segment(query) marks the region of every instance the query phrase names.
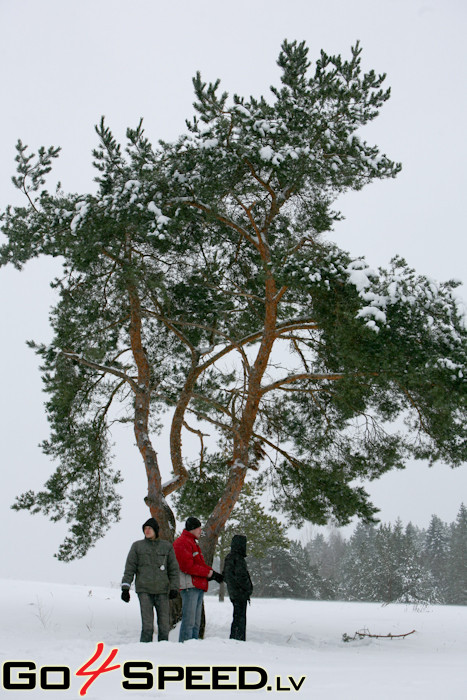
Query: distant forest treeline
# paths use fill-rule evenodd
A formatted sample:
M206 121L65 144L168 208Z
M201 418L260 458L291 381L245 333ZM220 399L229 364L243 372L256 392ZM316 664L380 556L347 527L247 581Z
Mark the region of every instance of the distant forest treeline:
M459 605L467 605L467 509L462 503L455 522L446 524L434 514L427 529L421 529L409 523L405 528L399 519L394 525L386 524L375 526L359 524L350 538L345 540L337 529L326 538L319 533L304 545L292 541L289 548L270 548L263 558L248 557L248 566L254 585L254 597L271 597L304 598L324 600L373 601L385 603L398 602L420 605L433 603Z

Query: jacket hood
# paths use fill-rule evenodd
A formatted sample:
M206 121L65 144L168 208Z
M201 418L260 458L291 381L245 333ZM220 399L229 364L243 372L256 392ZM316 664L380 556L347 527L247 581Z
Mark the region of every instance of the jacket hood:
M246 551L247 537L244 535L234 535L232 539L231 546L231 552L239 554L244 557L246 557Z

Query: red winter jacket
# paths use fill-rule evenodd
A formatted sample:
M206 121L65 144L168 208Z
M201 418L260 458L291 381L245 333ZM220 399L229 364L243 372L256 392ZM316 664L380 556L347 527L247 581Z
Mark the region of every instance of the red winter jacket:
M189 531L183 530L182 534L174 541L173 545L180 570L184 573L191 575L193 586L204 591L208 591L208 575L212 569L205 562L200 548L194 535Z

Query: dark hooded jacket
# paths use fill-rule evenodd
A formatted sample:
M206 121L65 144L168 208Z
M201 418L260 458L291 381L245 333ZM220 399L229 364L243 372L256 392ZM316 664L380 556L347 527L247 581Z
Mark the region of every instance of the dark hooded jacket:
M247 538L243 535L234 535L231 544L231 552L226 556L223 575L228 587L229 596L231 600L244 601L249 600L253 590L253 586L247 568L245 560Z

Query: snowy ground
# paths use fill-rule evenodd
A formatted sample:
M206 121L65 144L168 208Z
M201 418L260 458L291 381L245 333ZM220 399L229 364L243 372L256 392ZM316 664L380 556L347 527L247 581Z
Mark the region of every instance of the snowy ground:
M107 660L113 649L118 650L108 666L121 665L118 669L101 674L88 687L85 697L94 700L122 698L169 698L174 700L204 697L209 690L199 688L217 682L220 686L235 685L236 689L217 690L216 698L273 697L283 693L309 700L424 699L466 700L467 696L467 607L436 606L418 611L403 605L382 606L377 604L254 599L248 610L247 643L228 640L232 606L229 601L220 604L215 597L206 597L207 630L205 640L178 644L178 630L171 631L169 643L139 644L139 607L135 593L127 606L121 601L119 589L1 580L0 585L0 655L3 684L36 682L35 690L13 689L7 695L12 698L77 698L89 677L77 677L76 672L95 654L99 641L104 645L101 655L87 670L94 670ZM124 663L132 661L146 661L144 671L155 682L152 689L122 689ZM364 629L373 634L404 634L416 629L415 633L404 638L386 639L370 638L344 643L341 636ZM71 689L50 690L47 685L63 686L64 672L46 668L58 666L70 668ZM158 666L162 674L188 677L188 690L184 681L168 680L164 689L158 687ZM4 666L11 661L31 661L30 669ZM237 689L242 673L249 690ZM131 678L129 683L148 683L142 678ZM208 667L203 671L195 670L196 666ZM250 667L243 671L237 667Z

